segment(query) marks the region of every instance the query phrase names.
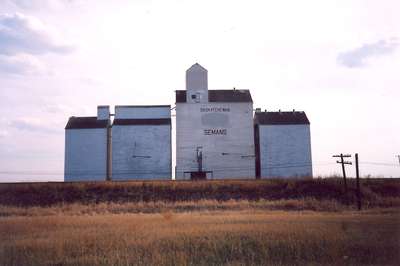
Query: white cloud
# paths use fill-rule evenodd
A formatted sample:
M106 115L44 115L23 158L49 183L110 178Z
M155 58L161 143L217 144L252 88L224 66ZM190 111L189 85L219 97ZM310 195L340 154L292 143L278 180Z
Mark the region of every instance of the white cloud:
M38 55L48 54L46 53L64 54L72 52L74 47L61 40L61 38L56 30L46 25L38 19L32 16L27 16L19 13L7 14L0 15L0 72L10 74L24 75L29 74L42 74L48 72L45 66L38 57Z
M49 103L43 105L43 110L48 113L56 114L60 113L61 114L69 114L75 110L71 107L66 105L55 103Z
M325 161L335 149L361 152L363 160L379 161L387 155L393 160L399 141L395 134L400 128L394 107L399 96L399 50L388 49L397 40L389 40L387 36L399 36L400 18L397 13L399 1L384 2L340 1L329 3L318 1L303 2L279 1L204 1L197 3L190 1L114 1L78 0L70 3L66 0L0 0L0 14L9 13L7 22L14 21L18 25L6 25L2 15L1 36L17 36L26 43L10 46L1 39L0 43L3 66L0 75L0 115L7 118L2 124L0 116L0 129L8 131L10 135L0 140L0 157L4 150L4 143L11 143L14 157L0 158L0 166L9 163L11 169L28 168L30 164L37 165L43 149L49 149L62 154L54 157L62 172L64 140L62 133L69 116L92 116L96 114L96 104L174 104L174 89L184 89L184 70L198 59L209 71L210 89L250 88L256 106L272 110L281 108L305 110L312 124L313 158L316 162ZM41 63L56 75L24 75L33 71L27 66L13 69L22 73L17 76L9 75L11 64L27 64L37 70ZM66 54L53 48L68 46L66 39L79 43L79 50ZM34 144L36 151L29 156L36 159L21 161L26 147ZM347 69L380 62L380 67L364 68L361 72L343 71ZM371 126L370 115L383 117L389 122ZM315 170L316 174L327 174L336 170L334 165ZM384 175L398 175L398 169L387 168ZM21 12L34 18L18 17L14 12ZM59 134L43 133L43 130L59 130ZM50 161L46 159L41 164L48 170ZM379 173L378 169L370 171L366 169L362 173ZM376 46L384 49L365 53ZM38 38L46 44L37 48ZM360 136L351 132L366 132ZM374 137L379 130L381 138ZM362 144L367 142L371 144L364 148ZM62 39L53 32L62 34ZM340 104L340 110L335 109Z
M362 67L366 65L366 61L372 57L387 55L392 53L395 51L399 44L396 38L393 38L388 40L380 40L374 43L369 43L365 44L358 48L345 52L339 54L337 58L338 63L344 66L351 68Z
M47 8L51 8L55 9L64 7L65 5L76 1L72 0L9 0L9 2L22 9L36 9Z
M9 134L9 132L5 130L0 130L0 138L4 138L8 136Z
M45 121L35 118L24 117L22 118L18 118L10 121L9 124L10 127L21 131L35 132L49 134L57 134L61 132L62 132L62 127L61 129L59 125L55 125L51 123L46 123Z
M24 15L20 13L16 13L14 14L6 14L0 15L0 54L13 55L21 53L30 54L38 54L55 53L64 54L73 51L74 47L62 41L55 30L41 22L40 20L34 17Z
M27 54L19 54L11 56L0 55L0 72L4 73L21 75L32 74L41 74L46 72L45 67L42 62L35 57L31 55Z

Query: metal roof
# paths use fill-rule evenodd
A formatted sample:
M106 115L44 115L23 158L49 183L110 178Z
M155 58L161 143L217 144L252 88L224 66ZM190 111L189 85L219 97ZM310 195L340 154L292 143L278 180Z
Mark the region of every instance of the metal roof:
M117 105L114 107L118 108L116 107L131 108L161 108L159 107L171 108L171 105Z
M107 128L108 124L109 124L109 120L98 120L97 117L77 117L71 116L73 117L70 117L66 126L65 129L84 129L103 128Z
M171 119L167 118L163 118L161 119L114 119L113 125L170 125L171 123Z
M256 112L254 118L254 122L255 124L266 125L283 125L304 124L310 124L310 123L304 111L292 111L284 112L278 111L280 112Z
M208 101L211 102L253 102L252 99L251 95L249 90L208 90ZM186 101L186 90L177 90L176 93L176 103L185 103Z

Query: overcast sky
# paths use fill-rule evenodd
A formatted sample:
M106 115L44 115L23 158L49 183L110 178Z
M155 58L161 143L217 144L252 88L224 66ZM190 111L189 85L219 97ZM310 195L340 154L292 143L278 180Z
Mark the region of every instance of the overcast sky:
M131 105L174 104L174 89L184 89L185 70L197 61L209 71L209 89L251 89L255 107L270 110L304 110L311 121L312 149L315 176L340 173L340 168L330 156L337 153L360 153L360 170L362 175L400 176L399 160L395 157L400 153L400 121L399 117L400 81L400 4L399 0L363 1L248 1L168 1L32 0L0 0L0 181L61 180L63 176L64 152L64 128L69 116L95 116L97 105L127 104ZM353 168L349 167L350 175L354 174Z

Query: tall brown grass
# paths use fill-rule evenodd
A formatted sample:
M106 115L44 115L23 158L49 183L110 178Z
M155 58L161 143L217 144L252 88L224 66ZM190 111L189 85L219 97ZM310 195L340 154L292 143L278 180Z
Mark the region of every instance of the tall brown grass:
M368 179L362 181L363 211L355 211L355 201L354 180L349 180L349 194L344 196L341 179L318 179L313 180L269 180L237 181L177 182L172 181L138 182L58 183L0 184L0 265L398 265L400 258L400 179Z
M140 181L118 182L43 183L0 184L0 205L17 206L47 206L70 203L78 203L89 204L107 202L123 203L130 202L149 202L160 201L167 202L213 200L219 201L240 200L256 201L263 200L288 200L310 198L328 201L334 200L341 204L352 204L356 203L355 183L353 179L348 179L349 191L345 196L342 180L335 178L327 179L299 180L219 180L190 182L192 181ZM387 204L387 198L400 198L400 179L363 179L361 183L363 203L366 206L379 206Z
M226 201L208 200L190 201L168 202L164 201L144 202L137 202L117 203L117 202L85 204L79 203L61 204L49 206L14 206L0 205L0 217L17 216L39 216L62 215L85 215L108 214L161 213L169 213L219 211L270 211L274 210L295 211L339 212L352 210L356 210L356 205L350 205L342 204L335 200L319 200L311 198L300 199L278 200L273 201L265 200L254 201L244 200L232 200ZM374 207L370 206L364 206L364 209L400 208L400 198L385 198L385 201L380 201L379 208L376 203Z
M62 214L46 216L12 216L0 218L0 264L5 265L399 265L399 214L395 211L383 213L364 212L358 213L350 211L337 213L295 212L250 210L243 211L192 212L176 213L171 211L151 214L103 214L70 216Z

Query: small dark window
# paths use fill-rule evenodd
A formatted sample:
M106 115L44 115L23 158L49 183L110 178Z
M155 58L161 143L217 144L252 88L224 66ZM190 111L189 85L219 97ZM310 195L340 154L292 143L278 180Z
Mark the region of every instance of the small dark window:
M192 99L196 99L196 95L194 94L192 95L191 96Z

